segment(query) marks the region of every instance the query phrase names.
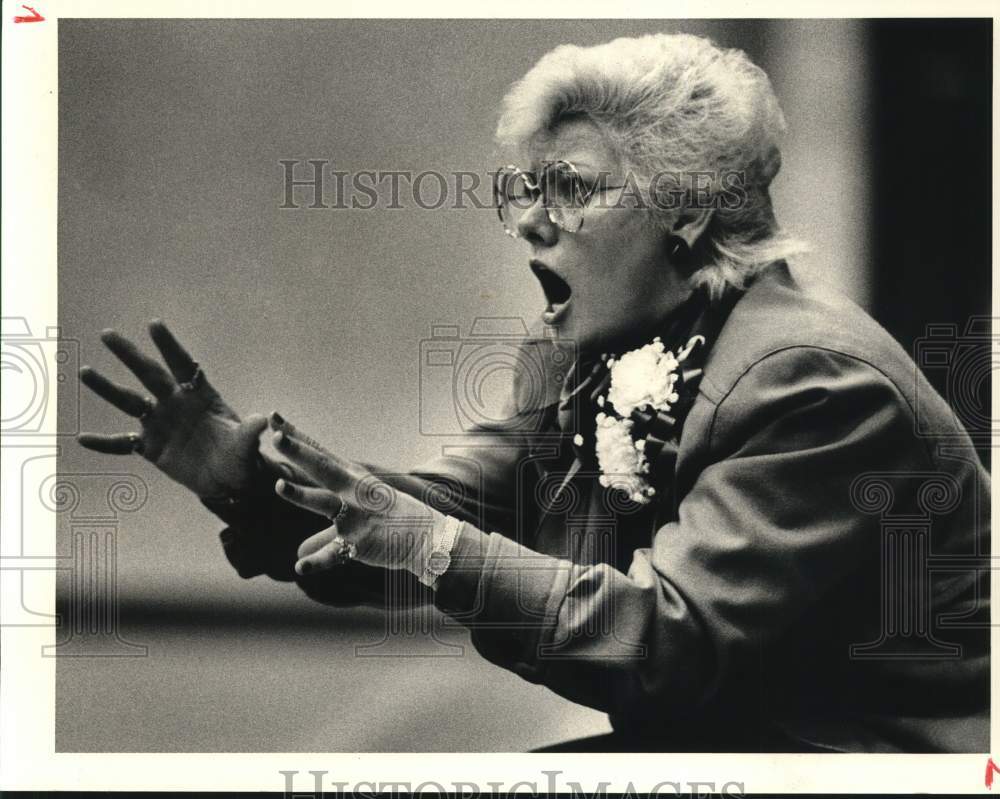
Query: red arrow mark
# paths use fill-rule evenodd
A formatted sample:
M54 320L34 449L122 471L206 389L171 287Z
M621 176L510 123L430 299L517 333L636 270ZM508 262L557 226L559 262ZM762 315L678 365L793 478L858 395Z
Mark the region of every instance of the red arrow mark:
M992 788L994 773L1000 773L1000 768L996 765L991 757L987 761L985 776L985 786L990 789Z
M30 12L31 12L32 16L17 16L13 17L13 23L27 23L44 21L45 18L34 9L25 5L21 7Z

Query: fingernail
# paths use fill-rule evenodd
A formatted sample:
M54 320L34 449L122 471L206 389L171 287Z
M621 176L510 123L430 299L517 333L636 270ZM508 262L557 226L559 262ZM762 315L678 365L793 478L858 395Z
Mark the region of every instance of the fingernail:
M312 570L312 564L307 561L300 561L295 567L297 572L304 575Z
M286 422L284 418L276 411L272 411L271 418L274 424L280 426L284 426Z
M295 493L295 489L291 483L286 482L282 480L283 485L281 491L286 496L293 496Z

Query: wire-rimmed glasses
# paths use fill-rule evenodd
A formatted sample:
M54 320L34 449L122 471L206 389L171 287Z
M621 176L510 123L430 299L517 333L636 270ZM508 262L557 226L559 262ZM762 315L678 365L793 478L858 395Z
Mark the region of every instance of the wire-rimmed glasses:
M540 196L550 221L564 231L575 234L583 226L584 210L595 193L624 186L608 186L599 181L589 187L575 166L567 161L561 160L544 163L540 175L520 168L514 165L507 165L498 170L494 184L494 197L500 220L507 235L518 239L518 224L523 216L531 209Z

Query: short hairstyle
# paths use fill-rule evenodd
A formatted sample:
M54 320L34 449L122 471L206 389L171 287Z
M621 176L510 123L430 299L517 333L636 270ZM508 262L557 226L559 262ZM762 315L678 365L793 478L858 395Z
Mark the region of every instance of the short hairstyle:
M742 288L762 266L804 250L806 246L782 232L775 221L768 188L781 163L779 140L785 130L785 120L767 75L740 50L719 48L708 39L688 34L652 34L634 38L621 38L593 47L562 45L547 53L505 96L496 137L502 146L520 148L551 131L564 119L583 116L593 121L610 139L625 168L639 186L665 187L665 176L676 176L673 192L682 191L685 203L692 203L691 175L709 176L711 199L719 199L724 180L738 179L743 190L737 203L714 202L715 212L699 245L691 285L706 287L712 297L721 296L728 287ZM653 196L648 206L657 224L668 225L676 213Z

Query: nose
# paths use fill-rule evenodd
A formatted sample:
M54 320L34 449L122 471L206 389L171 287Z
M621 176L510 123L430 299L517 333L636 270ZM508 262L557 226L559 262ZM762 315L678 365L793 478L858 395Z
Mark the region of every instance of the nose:
M541 197L537 197L533 204L522 213L517 223L517 235L535 246L553 246L558 239L559 229L550 219Z

